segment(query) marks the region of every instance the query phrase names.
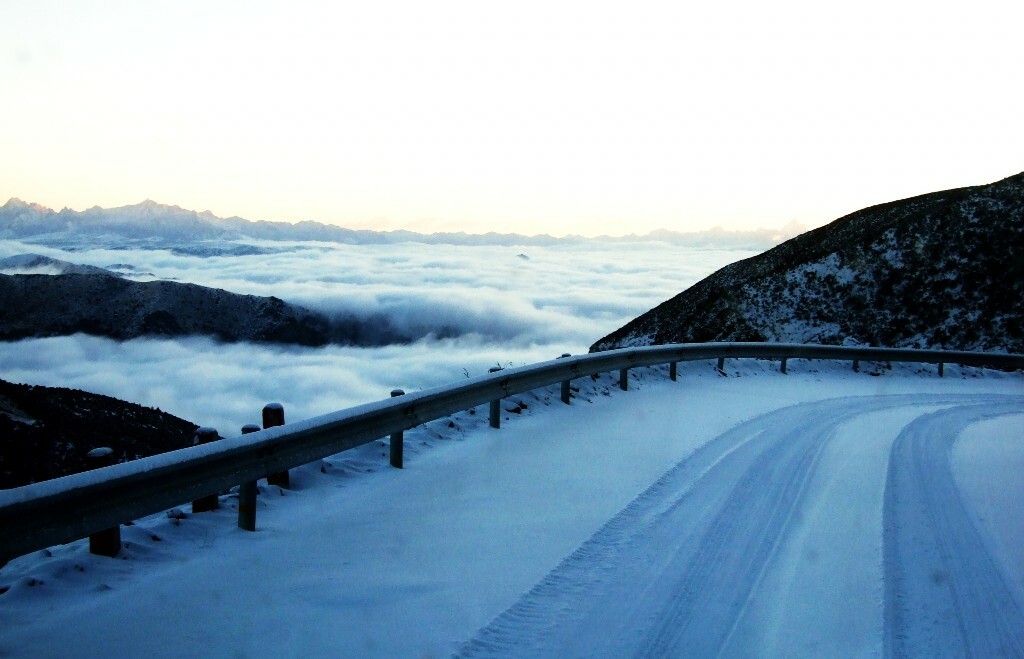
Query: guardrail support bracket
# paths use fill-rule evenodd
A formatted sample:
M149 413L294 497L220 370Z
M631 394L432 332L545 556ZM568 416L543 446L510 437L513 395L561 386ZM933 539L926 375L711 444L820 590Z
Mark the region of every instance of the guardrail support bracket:
M118 555L121 543L120 525L94 533L89 536L89 549L90 553L114 558ZM92 469L97 469L115 464L116 459L112 448L102 447L90 450L86 457Z
M494 400L490 402L489 411L489 424L491 428L500 429L500 415L501 411L500 406L500 399L498 400Z
M401 430L390 434L390 466L401 469L403 468L404 438L404 431ZM405 394L404 390L400 389L395 389L391 391L391 397L394 398Z
M500 429L500 418L501 410L500 399L490 401L489 414L489 426L496 429ZM488 373L496 373L502 369L499 367L491 367Z
M285 415L283 406L278 403L270 403L265 405L262 411L263 429L285 425ZM286 489L290 488L290 478L289 473L286 469L285 471L272 473L267 476L268 485L276 485Z
M238 517L237 524L238 528L248 531L256 531L256 511L258 488L256 481L251 481L240 484L238 494ZM241 431L243 435L259 431L260 427L255 424L248 424L242 427Z
M193 500L192 505L192 513L213 511L219 508L218 493L213 493ZM195 432L193 443L197 445L209 443L219 439L219 435L216 429L209 427L200 427Z
M569 405L571 397L571 391L570 386L571 380L566 380L561 382L561 401L565 404ZM569 353L563 353L560 358L567 358L572 355Z

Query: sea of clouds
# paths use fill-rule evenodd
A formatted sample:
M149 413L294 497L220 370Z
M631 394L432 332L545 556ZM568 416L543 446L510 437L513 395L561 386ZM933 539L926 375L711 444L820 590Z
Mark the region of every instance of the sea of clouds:
M224 344L205 338L147 339L119 342L83 335L0 343L0 379L31 384L71 387L109 395L167 411L196 423L216 427L224 436L236 435L242 425L259 421L260 411L266 402L281 402L292 421L387 397L393 387L414 391L481 374L493 366L515 366L585 352L590 344L728 263L754 255L749 250L692 248L651 241L611 245L598 242L537 247L431 245L416 243L374 245L298 242L253 242L264 253L244 256L190 256L165 250L93 249L71 252L8 240L0 242L0 258L31 252L86 265L132 267L136 279L174 279L246 294L276 297L341 318L356 318L401 343L369 348L336 346L314 349L245 344Z

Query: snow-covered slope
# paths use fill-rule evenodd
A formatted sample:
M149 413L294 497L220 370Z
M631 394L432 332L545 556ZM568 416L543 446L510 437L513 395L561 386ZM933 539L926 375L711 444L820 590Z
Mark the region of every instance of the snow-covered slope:
M593 344L592 351L628 346L684 342L731 341L773 341L1024 352L1024 193L1023 172L993 184L934 193L864 209L795 238L760 255L729 265Z
M880 375L850 372L849 365L793 361L786 376L767 363L730 361L722 378L710 363L682 364L680 382L669 382L663 369L635 369L629 392L618 391L611 377L580 380L572 407L559 403L557 387L509 399L501 431L486 427L486 411L461 413L406 433L406 469L388 468L386 439L294 471L292 491L262 485L256 534L234 528L235 494L223 495L221 511L192 515L186 507L124 527L122 558L92 557L82 541L25 556L0 569L0 655L7 656L261 656L813 656L1020 656L1024 651L1024 481L1024 381L1021 376L948 367L943 379L931 368L897 367Z

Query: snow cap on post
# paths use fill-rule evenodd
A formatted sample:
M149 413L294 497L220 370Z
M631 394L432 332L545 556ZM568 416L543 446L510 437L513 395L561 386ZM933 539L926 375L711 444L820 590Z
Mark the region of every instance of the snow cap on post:
M101 447L90 450L87 454L88 459L89 458L91 463L97 465L93 468L98 468L102 466L109 466L106 464L99 464L104 459L109 459L109 464L113 464L113 449L109 447Z

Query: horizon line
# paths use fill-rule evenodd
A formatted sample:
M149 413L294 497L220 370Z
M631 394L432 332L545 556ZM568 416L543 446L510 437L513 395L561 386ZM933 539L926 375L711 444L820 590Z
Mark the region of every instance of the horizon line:
M616 234L605 233L590 235L571 233L556 235L548 233L526 234L515 232L490 231L478 232L464 230L424 232L406 228L386 229L355 228L340 224L311 219L295 220L254 220L237 215L219 216L209 209L201 211L156 201L148 197L140 202L120 206L104 207L97 204L80 210L65 205L59 210L37 202L25 200L13 195L1 208L14 205L54 214L68 212L80 215L92 211L117 211L142 207L151 207L211 218L216 221L236 220L254 224L262 223L295 226L308 223L359 233L396 234L413 234L423 236L485 236L492 235L531 238L547 238L556 240L575 239L588 239L593 240L608 239L655 238L659 235L674 236L726 235L739 236L759 236L770 235L791 237L814 228L792 219L780 227L760 227L752 229L731 229L719 224L703 229L684 231L660 227L641 234L635 232Z

